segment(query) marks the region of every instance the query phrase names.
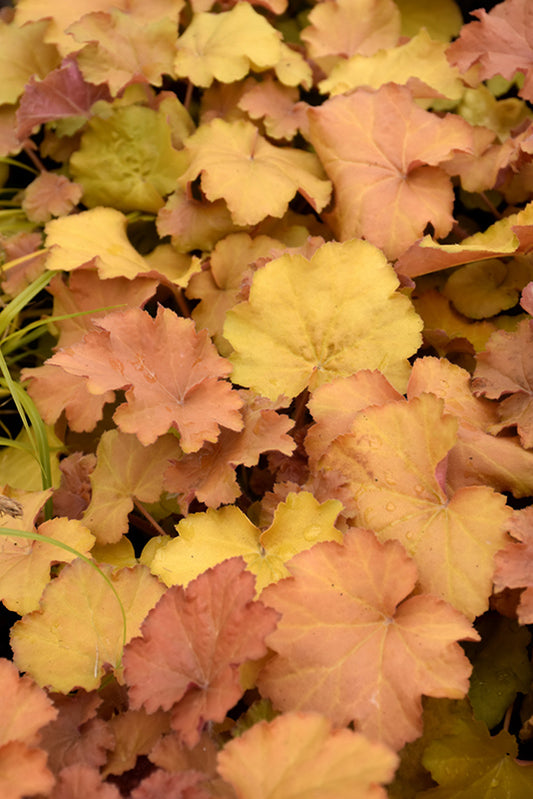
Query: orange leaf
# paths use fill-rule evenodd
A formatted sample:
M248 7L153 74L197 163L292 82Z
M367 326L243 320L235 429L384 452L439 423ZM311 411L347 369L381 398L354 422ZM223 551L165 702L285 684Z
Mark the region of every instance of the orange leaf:
M254 602L254 577L244 570L244 559L231 558L202 574L184 589L180 586L170 587L142 625L142 638L137 638L126 647L123 661L132 709L143 707L150 713L159 708L172 709L172 728L179 732L184 742L190 747L197 742L204 723L208 721L221 721L243 693L239 677L239 665L248 660L256 660L266 654L265 637L275 626L277 614L259 602Z
M421 589L441 597L472 619L486 610L491 592L494 556L505 540L505 527L509 514L504 498L486 486L471 486L460 489L449 497L445 484L448 453L456 443L458 418L443 414L443 401L431 394L424 394L409 401L392 402L380 407L370 407L359 413L352 425L350 432L337 438L320 462L322 468L341 471L347 478L356 503L355 522L375 531L380 540L399 540L417 563Z
M95 323L96 330L87 334L82 342L62 350L50 358L46 364L60 366L70 374L85 377L90 393L98 395L114 389L126 389L126 401L115 411L114 420L123 432L136 434L142 444L149 445L171 428L179 430L181 447L185 453L198 450L204 441L215 441L219 434L219 424L240 431L243 423L239 412L242 402L237 393L232 391L230 384L218 380L231 372L230 364L219 356L205 331L196 332L192 321L176 316L171 310L160 307L155 320L137 307L111 314Z
M472 142L470 127L464 120L452 115L441 118L418 107L408 89L388 83L377 91L359 89L347 96L337 96L310 110L310 139L335 188L335 203L330 222L338 239L345 240L354 237L363 237L383 250L388 258L396 258L422 236L428 223L433 225L437 237L445 236L452 228L453 189L450 177L438 165L451 157L455 150L470 150Z
M294 576L268 587L261 594L264 602L283 614L277 629L268 638L268 645L277 653L259 675L258 688L280 710L313 710L324 714L338 727L355 721L362 733L397 749L422 733L421 695L458 698L467 692L471 666L456 642L461 639L477 640L478 636L461 614L436 597L423 595L407 598L417 582L417 567L397 542L379 543L370 531L355 528L346 533L343 545L332 542L321 543L293 558L288 567Z
M484 352L478 354L476 368L473 381L473 392L494 399L501 398L498 408L499 422L491 427L491 432L498 432L511 426L516 426L523 446L527 448L533 448L533 328L530 320L523 320L515 332L498 331L492 335Z
M362 735L351 730L333 730L331 723L325 717L312 713L285 713L269 723L263 722L254 725L239 737L227 743L218 755L218 770L222 777L234 787L239 799L315 799L319 797L341 799L385 799L386 791L377 783L390 782L398 759L391 751L379 743L371 743Z

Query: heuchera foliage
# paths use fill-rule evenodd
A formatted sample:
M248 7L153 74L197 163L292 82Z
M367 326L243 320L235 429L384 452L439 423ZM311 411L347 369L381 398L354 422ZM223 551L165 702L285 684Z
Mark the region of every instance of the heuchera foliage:
M0 658L0 797L175 799L441 799L533 796L533 690L529 625L533 624L533 103L533 7L530 0L506 0L465 20L455 0L223 0L20 0L0 13L0 236L2 303L18 309L1 347L1 391L32 408L51 457L45 468L30 455L30 435L5 419L0 456L0 600L10 613L10 657ZM24 309L24 295L34 283L43 289Z

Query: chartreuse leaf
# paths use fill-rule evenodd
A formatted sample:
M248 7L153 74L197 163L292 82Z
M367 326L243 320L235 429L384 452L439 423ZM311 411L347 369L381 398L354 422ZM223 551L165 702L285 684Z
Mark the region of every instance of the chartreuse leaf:
M396 5L399 9L401 14L401 33L403 37L413 37L424 27L433 39L448 41L458 35L463 23L461 12L455 0L435 0L430 4L422 3L418 0L395 0Z
M342 535L333 525L342 506L340 502L332 499L320 504L308 491L296 494L290 493L285 502L278 504L272 525L263 533L235 506L226 506L216 510L210 509L203 513L190 514L176 526L179 537L172 539L165 545L157 548L150 566L152 573L158 576L168 585L178 584L185 585L204 571L228 558L240 555L244 557L247 567L256 577L256 589L258 594L269 584L290 575L285 565L293 556L320 541L342 541ZM150 550L154 545L150 542Z
M528 693L532 677L532 670L527 648L532 637L526 627L520 627L516 621L494 614L490 614L481 618L477 628L483 637L480 643L466 645L466 651L473 665L473 671L470 682L469 698L476 718L486 723L490 730L499 723L519 692Z
M80 148L71 156L70 165L72 179L83 187L83 203L89 207L104 205L127 211L138 210L156 212L164 205L164 196L170 194L174 189L178 178L185 169L187 162L185 154L174 149L171 140L171 130L163 113L143 106L132 105L112 108L107 118L93 117L82 136Z
M234 366L232 380L274 400L280 395L294 397L308 386L311 390L338 377L346 377L361 369L379 369L396 388L404 392L410 368L407 359L419 348L422 323L408 298L396 291L399 284L396 274L381 251L366 241L354 239L342 243L330 242L319 248L309 261L301 255L284 255L268 263L254 274L248 301L238 305L227 313L223 334L235 350L230 359Z
M515 760L518 749L515 738L504 730L492 738L484 722L466 718L458 718L455 722L451 733L433 741L426 750L422 761L440 787L417 793L415 799L526 799L533 795L533 767L520 766Z

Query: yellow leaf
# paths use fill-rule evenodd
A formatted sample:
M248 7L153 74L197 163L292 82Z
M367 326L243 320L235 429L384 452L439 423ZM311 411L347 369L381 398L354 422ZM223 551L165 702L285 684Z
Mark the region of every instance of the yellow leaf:
M230 359L234 366L232 380L273 400L282 395L293 398L308 386L311 390L338 377L346 377L361 369L379 369L397 389L404 391L409 372L407 359L419 348L422 323L407 297L396 292L398 281L395 272L378 249L365 241L354 239L343 243L331 242L321 246L309 260L300 255L285 255L272 261L254 274L249 300L228 311L223 334L235 350Z
M47 246L52 248L47 259L47 268L53 271L71 271L95 259L99 274L102 279L122 276L131 279L149 270L147 263L129 242L126 231L127 217L119 211L109 207L97 207L81 213L53 220L45 226Z
M190 164L178 181L184 185L201 175L201 187L208 200L212 202L221 199L225 199L235 225L255 225L267 216L282 217L288 209L288 204L297 192L301 193L318 212L327 205L331 192L331 186L324 173L317 156L312 153L287 147L276 147L261 136L253 123L242 120L231 122L218 118L200 127L185 143L185 149L190 155Z
M258 594L269 584L290 575L284 564L296 554L321 541L342 541L342 534L332 526L342 506L338 500L328 500L321 504L309 493L303 492L289 495L286 501L278 506L271 526L263 533L235 506L226 506L216 510L210 509L203 513L190 514L177 525L179 536L157 549L150 566L152 573L160 577L167 585L180 584L185 586L201 573L229 558L240 555L244 557L247 567L256 577L256 589Z
M196 86L209 87L214 79L224 83L231 83L243 79L251 68L264 69L275 66L281 56L281 36L247 1L236 4L230 11L213 13L203 12L194 15L191 22L176 44L177 54L175 60L175 68L178 76L187 78Z
M0 23L0 70L2 77L0 92L0 105L8 103L15 103L23 92L25 86L32 75L43 78L58 65L60 60L56 47L44 42L45 34L49 24L46 19L20 27L14 23L10 24Z
M425 28L430 36L434 39L447 42L458 35L463 25L462 14L455 0L432 0L431 4L427 3L422 3L418 0L395 0L396 5L399 9L401 14L401 30L402 36L409 37L415 36L421 28Z
M28 672L41 687L49 686L52 690L67 693L77 687L90 691L99 687L106 666L116 669L120 666L123 646L123 619L117 599L104 579L87 563L78 559L64 568L60 575L47 586L41 601L41 609L24 617L12 627L11 642L15 662L20 671ZM127 624L126 642L138 634L143 620L164 592L164 587L143 566L112 572L112 568L103 566L103 570L115 587L125 612Z
M381 50L370 56L356 54L349 59L339 62L333 69L328 77L319 84L320 93L335 95L363 86L376 89L388 82L411 86L414 97L429 97L440 96L456 100L461 98L464 88L458 69L450 65L446 57L446 44L432 40L424 28L408 42L400 46L386 50Z

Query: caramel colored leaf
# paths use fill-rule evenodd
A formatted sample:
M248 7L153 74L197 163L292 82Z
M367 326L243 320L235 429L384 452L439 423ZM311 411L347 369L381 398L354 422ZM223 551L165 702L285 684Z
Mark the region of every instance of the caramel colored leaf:
M471 619L486 611L491 592L495 553L504 545L506 524L510 513L503 496L484 485L461 488L450 496L446 489L446 456L457 441L458 418L443 413L443 401L430 394L423 394L407 402L401 401L365 409L354 420L350 432L337 438L321 461L322 468L340 470L347 478L356 502L356 523L374 530L381 541L393 539L401 542L418 566L420 585L423 591L440 596Z
M345 377L361 369L379 369L396 386L403 390L409 370L407 359L419 347L421 322L407 297L395 292L399 282L392 268L378 249L361 239L342 243L332 242L321 246L309 260L299 255L285 255L270 262L254 274L249 299L228 312L223 333L235 350L230 359L234 366L232 380L274 400L280 395L294 397L308 386L311 390L339 376ZM375 322L368 325L369 313ZM281 295L279 286L285 286Z
M234 787L240 799L317 799L317 795L339 799L385 799L386 793L379 783L390 782L397 762L393 753L381 744L371 742L359 733L351 730L333 730L330 721L317 713L284 713L269 723L262 722L253 726L238 738L226 744L218 756L218 770L222 777Z
M498 410L499 422L491 427L494 433L512 426L516 426L522 445L527 448L533 448L533 361L531 357L533 341L533 331L530 320L523 320L515 332L497 331L490 339L484 352L478 354L477 363L473 381L473 391L479 395L483 395L492 399L500 399Z
M157 502L163 490L163 476L168 464L169 458L179 450L176 440L172 436L162 437L151 445L143 446L136 436L122 433L117 430L108 430L101 435L97 449L97 465L91 476L92 496L83 518L84 523L94 534L99 545L117 542L129 530L128 515L133 509L135 499L141 502Z
M346 96L333 97L310 111L310 139L335 189L335 202L329 221L338 239L345 240L355 236L363 237L383 250L388 258L396 258L421 237L428 223L433 225L436 237L446 236L452 228L453 187L450 178L439 165L451 157L456 150L471 150L472 136L469 125L459 117L451 115L441 118L418 107L408 89L388 83L376 91L361 88Z
M283 615L276 630L266 641L276 653L259 675L258 685L262 695L270 698L276 708L283 711L310 710L325 714L337 727L355 721L360 732L397 750L422 733L421 695L458 698L466 694L471 666L457 643L461 638L476 640L477 635L462 615L443 601L433 596L421 595L409 597L417 581L417 567L397 542L379 543L371 531L355 528L346 533L343 545L333 542L322 543L294 557L289 567L293 577L266 588L261 598Z
M251 122L242 120L231 122L218 118L202 125L185 143L185 148L190 156L189 166L181 176L180 183L184 185L200 176L202 189L209 202L225 199L235 225L256 225L268 216L282 217L288 209L288 205L297 192L304 196L316 211L320 212L330 200L331 187L316 156L312 153L294 148L276 147L268 142Z
M198 741L203 725L209 721L221 721L243 693L239 677L239 665L247 661L259 659L266 654L265 638L275 627L277 614L259 602L254 602L254 577L244 570L244 561L240 558L232 558L202 574L185 589L179 585L169 588L142 625L142 637L133 640L124 651L124 668L132 709L143 707L150 713L159 708L172 711L171 725L190 748Z
M229 384L218 379L228 376L230 364L218 355L206 331L196 332L192 321L178 316L169 309L160 307L155 319L138 308L110 314L94 323L95 330L87 334L82 342L63 349L49 359L48 364L62 367L67 373L86 378L89 392L96 395L117 389L126 389L126 401L115 411L114 418L122 433L135 433L145 447L173 428L179 432L181 449L185 452L195 451L206 441L216 441L220 424L238 431L243 424L240 412L242 401ZM175 340L180 342L179 349L175 345Z
M20 676L13 663L1 657L0 662L0 681L2 693L2 724L0 730L0 749L11 741L16 741L30 745L35 745L39 740L38 731L57 717L57 711L43 690L27 676Z

